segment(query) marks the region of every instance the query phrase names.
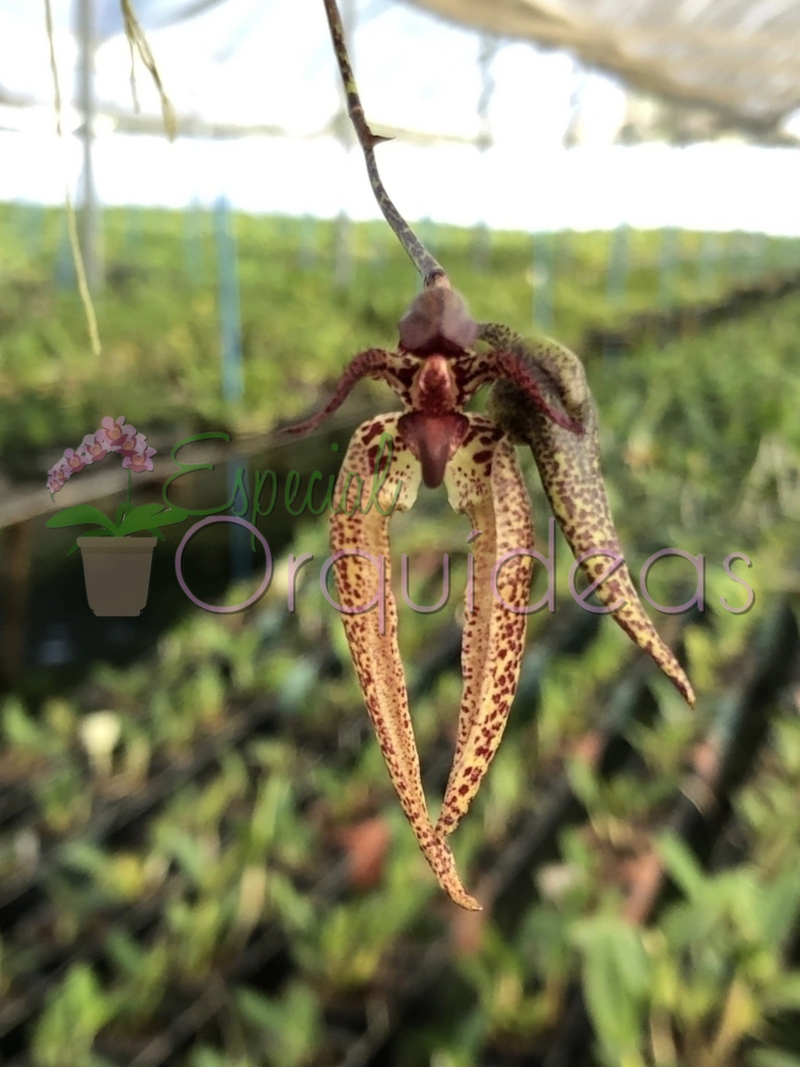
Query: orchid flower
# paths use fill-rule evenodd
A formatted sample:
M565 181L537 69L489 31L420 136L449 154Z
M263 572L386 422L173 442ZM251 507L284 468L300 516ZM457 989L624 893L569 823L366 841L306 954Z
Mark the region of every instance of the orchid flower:
M87 435L77 452L68 448L63 457L48 473L48 486L52 499L72 474L95 462L102 460L110 451L122 456L122 466L128 470L128 498L117 506L114 520L93 505L83 502L67 508L50 517L46 524L50 528L91 525L98 528L87 536L108 536L122 538L147 531L165 541L162 527L183 522L189 514L184 508L149 503L134 507L132 503L132 474L154 470L152 457L156 455L156 449L148 447L146 436L125 422L123 416L115 420L107 417L102 420L102 428L95 435ZM71 555L82 547L78 538L66 555Z
M130 472L138 473L154 470L152 456L156 455L156 450L147 446L146 435L140 433L121 416L115 420L109 416L103 418L101 428L93 434L86 435L77 450L66 449L63 457L48 473L48 488L53 494L59 491L73 474L81 471L87 466L102 460L111 452L123 455L122 467L129 469L129 498L127 503L130 507Z
M379 416L359 426L345 455L334 495L341 502L331 518L331 546L337 556L334 567L343 620L362 691L393 783L425 857L452 899L466 908L478 907L460 883L447 840L471 805L500 742L517 687L524 648L534 541L530 502L513 447L515 443L530 443L557 520L589 580L596 583L608 568L608 553L622 557L599 466L596 419L583 368L576 356L552 342L530 349L505 327L475 324L460 297L440 278L418 296L399 325L400 343L395 353L373 348L353 358L330 401L318 414L288 431L298 435L314 430L342 404L355 383L366 376L387 383L402 401L404 413ZM397 609L391 589L388 525L392 513L412 507L421 484L433 490L444 483L452 508L467 515L473 527L474 605L467 603L462 649L463 689L453 765L436 825L431 823L424 795L397 636ZM688 678L645 614L624 564L597 589L603 604L622 603L613 615L617 622L653 658L691 704L695 701ZM381 488L372 507L363 505L363 491L377 472L380 437L386 433L393 439L388 468L380 471ZM481 386L495 381L489 416L464 413L463 408ZM472 347L479 338L495 346L480 353ZM371 603L383 610L364 611ZM383 590L385 606L376 602Z
M78 452L72 449L66 449L62 461L69 470L70 475L81 472L87 464L92 462L91 458L87 456L79 450Z
M63 472L52 470L48 473L48 479L47 486L51 493L58 492L64 486L67 477Z
M125 439L131 439L135 438L137 432L135 427L129 424L126 424L124 416L120 416L115 421L112 417L108 416L102 419L101 428L97 433L98 438L103 438L108 441L109 445L113 448L122 444Z
M107 454L111 451L111 442L106 435L104 431L99 431L93 434L86 435L78 451L79 455L90 457L86 462L98 462L104 459Z
M139 433L132 436L126 436L120 439L111 449L125 456L131 456L138 451L141 452L146 446L146 440L143 434Z
M365 158L371 186L382 212L422 276L424 287L400 322L397 350L370 349L357 355L346 368L330 401L319 413L289 431L300 435L314 430L343 403L353 386L365 376L388 384L402 402L403 413L377 416L357 428L342 464L335 492L340 503L331 519L332 558L344 626L360 685L392 782L424 856L451 899L468 910L481 907L462 885L448 839L469 809L502 738L518 682L525 640L527 607L532 573L533 523L530 503L513 445L529 443L556 518L585 573L624 630L653 658L690 704L695 703L691 684L641 606L623 561L607 579L608 555L623 558L611 517L600 467L596 414L580 359L550 341L530 346L506 327L475 323L441 267L420 242L390 200L377 171L373 148L382 140L369 130L357 91L336 0L323 0L351 118ZM467 515L473 529L474 581L469 583L462 643L463 685L453 763L436 824L430 817L424 793L397 633L397 608L391 589L388 526L392 512L410 509L422 484L433 490L444 484L452 508ZM464 412L464 407L483 385L494 383L487 416ZM363 505L363 486L379 473L377 498ZM392 439L385 467L379 440Z
M138 433L134 440L135 450L120 447L119 451L126 455L122 462L122 466L134 472L152 471L154 469L152 458L156 453L155 449L147 447L146 439L144 434Z

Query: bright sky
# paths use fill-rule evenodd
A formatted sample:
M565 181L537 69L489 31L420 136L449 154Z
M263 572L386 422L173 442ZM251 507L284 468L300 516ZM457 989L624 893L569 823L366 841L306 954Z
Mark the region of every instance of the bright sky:
M497 228L539 229L677 225L693 228L758 230L800 235L796 190L800 187L800 150L750 148L734 142L677 149L656 143L630 148L609 145L624 113L624 94L612 80L595 74L588 79L583 96L587 143L566 152L561 144L578 78L571 59L560 53L543 53L524 43L503 43L490 68L495 87L489 121L496 146L483 155L473 146L418 148L395 141L377 150L385 182L406 216L470 225L482 220ZM99 193L104 202L183 206L195 199L209 203L224 193L241 210L331 216L344 209L357 218L377 217L361 159L331 138L300 139L324 127L339 106L338 86L321 0L230 0L196 19L148 35L176 111L228 122L277 124L295 136L215 142L120 136L98 125L96 172ZM371 123L473 137L478 131L477 105L481 90L478 36L387 0L357 0L356 67L365 107ZM0 108L0 127L19 126L21 132L0 132L0 198L60 203L66 174L76 181L81 155L73 138L65 154L53 138L52 87L39 3L0 0L0 83L5 90L42 100L41 109ZM97 92L99 99L130 105L128 44L118 37L103 44L97 56ZM68 31L69 0L54 0L59 63L67 100L74 81L75 42ZM158 113L158 100L142 69L137 82L144 111Z

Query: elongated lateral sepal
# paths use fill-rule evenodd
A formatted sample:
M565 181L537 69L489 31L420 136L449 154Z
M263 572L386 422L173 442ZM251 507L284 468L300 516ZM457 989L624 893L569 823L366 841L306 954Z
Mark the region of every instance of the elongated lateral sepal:
M559 395L545 375L537 372L538 368L513 351L502 350L492 353L492 359L497 369L499 380L506 380L523 393L528 401L538 408L541 415L564 430L577 435L583 435L585 427L581 420L570 413Z
M452 508L467 514L474 530L470 547L475 565L467 587L462 652L463 689L454 759L436 829L445 835L453 832L476 794L500 743L517 688L525 640L528 601L533 567L532 551L534 538L530 501L513 447L500 429L485 417L469 415L470 427L466 440L447 468L446 483Z
M532 450L549 502L571 549L591 584L603 578L613 561L623 561L595 590L603 606L613 609L613 618L632 640L650 656L692 707L696 701L692 686L671 650L662 640L641 603L624 560L624 554L612 518L601 470L597 415L581 361L572 352L554 342L527 342L504 326L480 324L478 338L493 346L512 350L532 364L544 395L557 397L570 416L583 425L583 434L570 433L544 416L539 408L530 404L525 395L509 381L496 381L489 396L488 410L493 419L518 443L527 443Z
M331 543L339 604L351 653L369 714L393 784L422 851L440 883L454 902L469 910L479 910L479 905L465 890L459 878L453 856L445 836L433 828L426 803L409 706L404 672L397 639L397 607L391 588L391 566L387 526L392 512L408 510L416 498L421 478L420 465L401 440L397 431L398 415L386 415L361 425L353 436L338 477L334 500L337 510L331 518ZM385 433L393 438L389 469L378 472L379 489L370 502L381 435Z
M304 436L316 429L343 404L356 384L365 377L380 380L387 380L389 367L394 355L380 349L369 349L355 356L344 371L330 400L322 409L304 421L286 428L285 432L297 437Z

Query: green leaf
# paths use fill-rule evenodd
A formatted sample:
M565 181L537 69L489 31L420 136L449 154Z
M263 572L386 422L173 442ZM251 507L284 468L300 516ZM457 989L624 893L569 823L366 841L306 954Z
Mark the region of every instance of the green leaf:
M657 849L669 874L689 898L697 899L705 880L705 876L694 856L680 838L670 833L665 833L658 838Z
M780 1050L770 1049L758 1049L752 1051L748 1056L747 1061L748 1067L800 1067L800 1056Z
M145 957L145 953L129 934L120 929L111 929L105 944L108 952L115 964L128 976L135 976L142 971Z
M88 964L78 963L73 966L62 981L49 992L45 1007L39 1018L33 1039L33 1060L41 1067L58 1067L93 1063L91 1047L97 1034L108 1022L113 1012L113 1005Z
M169 510L162 502L141 505L129 509L120 527L121 532L123 536L134 532L138 532L153 525L158 514Z
M290 879L274 869L270 872L269 891L270 898L281 921L293 934L306 935L313 931L319 922L319 916L308 896L299 893Z
M766 942L772 948L779 949L792 930L800 907L800 870L795 862L793 867L783 872L774 883L766 887L761 887L760 897L758 905L758 916Z
M302 1067L311 1061L318 1042L321 1014L318 1000L312 989L299 981L292 981L279 998L271 999L246 987L236 990L235 1001L243 1021L265 1036L272 1055L269 1061L279 1063L284 1067Z
M619 1062L620 1057L634 1053L639 1045L650 981L650 962L642 941L641 932L616 917L600 917L576 924L573 935L582 948L584 957L583 982L587 1005L597 1034L609 1062Z
M585 808L590 811L597 806L600 795L600 786L594 770L583 759L573 759L568 762L567 771L571 788Z
M236 994L236 1002L239 1010L245 1020L260 1029L267 1031L279 1031L284 1021L284 1015L280 1004L267 998L262 994L248 988L240 988Z
M108 861L107 855L98 847L78 840L73 842L67 842L61 855L65 867L70 867L82 870L96 877L101 874L107 865Z
M12 748L16 747L24 751L43 753L47 751L47 736L34 719L27 712L21 701L15 697L8 697L2 707L3 733Z
M767 1012L800 1011L800 972L796 971L780 973L775 980L774 987L764 993L763 1007Z
M207 1046L200 1046L193 1051L190 1063L190 1067L230 1067L230 1061L216 1050ZM245 1061L241 1061L244 1067Z
M117 534L117 528L113 521L94 505L86 504L81 504L66 509L52 516L45 525L49 528L63 528L71 526L86 524L100 525L113 534Z
M183 831L176 826L164 826L159 834L159 844L164 851L175 858L184 871L196 886L202 884L204 876L208 873L208 865L204 851L200 843L194 836Z
M118 526L121 523L127 513L133 509L132 503L128 501L124 501L118 505L115 515L115 521Z
M183 522L189 514L185 509L165 507L162 503L151 504L141 505L128 512L120 528L120 532L123 536L145 530L153 531L159 527Z

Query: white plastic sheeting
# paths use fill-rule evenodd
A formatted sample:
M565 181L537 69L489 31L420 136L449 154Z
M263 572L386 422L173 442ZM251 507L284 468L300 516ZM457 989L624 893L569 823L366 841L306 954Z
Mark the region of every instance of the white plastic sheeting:
M532 40L547 46L567 49L588 65L612 72L637 89L685 103L709 107L716 113L722 126L738 127L765 141L783 139L790 116L800 107L800 3L790 0L563 0L409 0L449 20L501 36Z

